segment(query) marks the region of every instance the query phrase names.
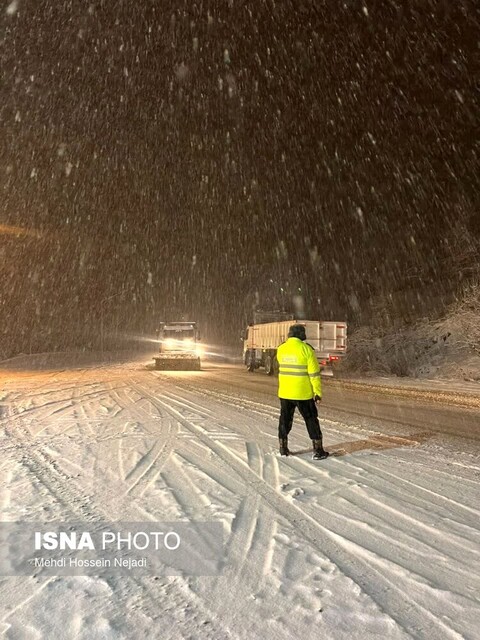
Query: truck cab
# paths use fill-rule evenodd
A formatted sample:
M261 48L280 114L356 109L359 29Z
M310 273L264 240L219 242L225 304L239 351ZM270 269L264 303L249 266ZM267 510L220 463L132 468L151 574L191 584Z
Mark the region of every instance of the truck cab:
M169 370L169 369L180 370L200 370L200 360L201 352L199 343L200 335L196 322L179 321L175 322L161 322L157 333L159 348L159 354L154 358L156 369Z
M178 322L174 323L162 323L158 332L159 346L160 353L174 353L176 352L188 354L187 353L197 354L197 345L199 338L199 333L196 327L196 323L191 323Z

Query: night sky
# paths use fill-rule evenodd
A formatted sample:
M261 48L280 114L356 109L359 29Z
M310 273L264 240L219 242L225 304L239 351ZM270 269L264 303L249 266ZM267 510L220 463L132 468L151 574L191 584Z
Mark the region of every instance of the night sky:
M472 270L479 238L478 75L479 4L463 0L376 2L301 0L127 1L6 0L0 12L0 232L2 341L0 354L17 350L97 345L101 307L108 331L150 333L160 319L197 318L210 339L234 342L254 307L294 309L301 297L307 315L359 323L379 297L407 291L410 301L405 317L423 313L451 295L458 281Z

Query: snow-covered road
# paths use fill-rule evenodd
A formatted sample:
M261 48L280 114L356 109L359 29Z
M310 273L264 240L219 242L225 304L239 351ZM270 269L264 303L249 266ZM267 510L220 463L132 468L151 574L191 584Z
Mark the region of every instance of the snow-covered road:
M416 425L414 416L430 411L406 399L391 401L403 417L402 430L395 419L383 420L385 399L377 405L374 396L363 396L362 403L378 406L371 416L339 409L328 401L328 382L322 422L326 447L333 455L326 461L312 462L306 431L297 417L291 439L296 455L284 459L277 456L275 380L251 377L238 367L217 365L200 372L154 372L137 363L97 368L0 372L0 505L2 521L145 521L210 520L224 523L226 566L220 577L56 577L0 577L0 633L11 639L179 638L333 638L406 638L445 639L476 638L480 611L480 463L477 443L437 434L425 417ZM451 418L463 424L480 420L480 412L473 404ZM336 392L348 402L348 387Z

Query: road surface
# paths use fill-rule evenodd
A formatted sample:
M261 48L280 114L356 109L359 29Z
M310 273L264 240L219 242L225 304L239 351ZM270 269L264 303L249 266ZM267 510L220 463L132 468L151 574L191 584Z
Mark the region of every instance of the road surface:
M251 374L236 365L206 364L202 372L155 372L139 362L93 368L34 371L25 367L1 371L0 420L0 505L3 521L86 522L85 526L101 521L159 522L208 520L223 523L224 553L221 576L54 577L39 572L33 577L0 577L0 631L7 638L213 638L375 638L475 638L479 613L480 469L478 454L479 418L478 397L474 393L430 394L402 388L394 392L374 385L367 390L354 383L326 380L321 413L326 448L333 454L327 461L312 462L305 427L296 418L291 439L294 457L278 457L276 381L259 372Z

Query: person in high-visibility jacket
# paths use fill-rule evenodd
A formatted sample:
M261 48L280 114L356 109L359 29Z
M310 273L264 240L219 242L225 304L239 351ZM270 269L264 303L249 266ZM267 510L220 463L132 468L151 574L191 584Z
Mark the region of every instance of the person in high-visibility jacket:
M288 436L292 428L295 409L298 408L304 420L313 445L313 459L325 459L329 454L323 448L323 439L318 418L317 406L320 402L322 397L322 390L319 364L313 348L306 342L305 326L298 324L290 326L287 340L278 347L276 355L279 367L279 384L278 395L280 399L281 409L279 424L279 436L280 454L288 456L290 452L288 448Z

